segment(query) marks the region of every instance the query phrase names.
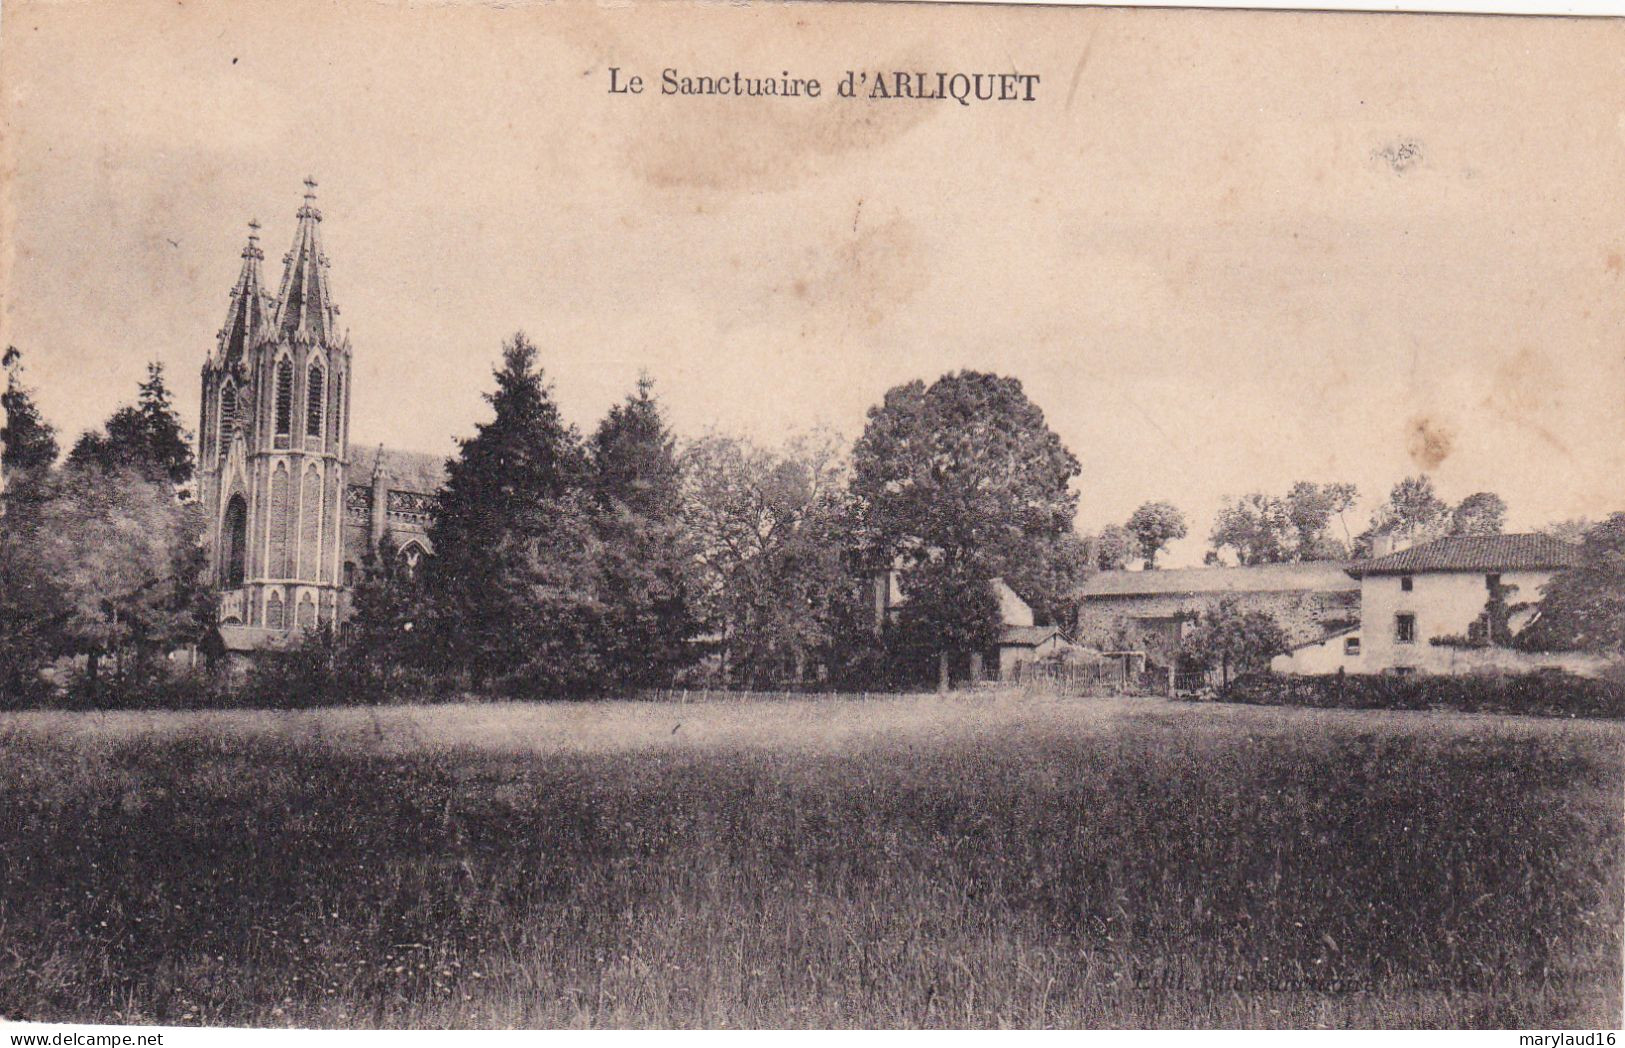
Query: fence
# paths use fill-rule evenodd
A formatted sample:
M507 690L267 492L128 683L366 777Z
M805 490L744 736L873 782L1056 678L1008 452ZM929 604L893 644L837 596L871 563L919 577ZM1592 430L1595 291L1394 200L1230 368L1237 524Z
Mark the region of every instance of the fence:
M1045 690L1067 695L1091 696L1110 695L1137 695L1176 696L1193 694L1216 686L1217 676L1210 672L1176 672L1166 669L1130 670L1124 662L1114 660L1102 663L1074 664L1051 662L1020 663L1016 667L1013 683L1032 690Z
M1050 661L1017 663L1009 681L987 681L977 687L986 691L1014 687L1024 690L1079 697L1122 695L1177 697L1217 687L1219 677L1214 672L1175 673L1165 669L1130 670L1123 662L1115 661L1089 664L1069 664ZM930 695L930 690L872 691L845 691L813 686L796 689L735 689L703 686L692 688L655 688L638 690L632 697L639 701L687 703L752 703L806 699L860 700L908 694Z

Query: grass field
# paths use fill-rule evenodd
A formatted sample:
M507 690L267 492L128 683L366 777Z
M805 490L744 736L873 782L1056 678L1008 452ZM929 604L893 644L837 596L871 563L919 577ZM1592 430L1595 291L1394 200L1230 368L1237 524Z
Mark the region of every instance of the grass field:
M17 714L0 717L0 1015L39 1020L317 1026L1460 1026L1617 1027L1621 1020L1622 726L1616 723L1085 700L910 698L743 703L445 706L283 713Z

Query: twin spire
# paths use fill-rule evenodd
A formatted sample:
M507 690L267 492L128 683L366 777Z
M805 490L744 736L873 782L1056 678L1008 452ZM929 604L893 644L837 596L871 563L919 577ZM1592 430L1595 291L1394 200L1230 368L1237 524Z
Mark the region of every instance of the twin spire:
M296 214L299 222L292 248L284 257L284 270L278 294L274 298L262 291L260 265L264 256L259 244L259 222L251 221L240 274L232 292L226 327L221 332L221 355L227 362L235 362L266 335L291 342L326 343L337 334L337 310L332 301L327 257L322 251L319 230L322 214L315 206L315 179L306 178L304 202Z

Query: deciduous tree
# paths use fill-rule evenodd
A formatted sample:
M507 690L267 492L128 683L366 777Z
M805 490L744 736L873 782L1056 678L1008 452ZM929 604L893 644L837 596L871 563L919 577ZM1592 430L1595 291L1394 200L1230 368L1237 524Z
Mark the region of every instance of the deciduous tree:
M1424 474L1403 479L1391 489L1388 499L1372 513L1369 528L1356 539L1356 553L1360 556L1369 556L1375 536L1388 535L1412 545L1447 536L1451 526L1451 507L1437 495L1431 478Z
M202 516L196 504L177 501L167 479L126 465L107 470L93 462L65 467L36 509L37 516L12 554L29 564L33 575L47 580L36 592L29 623L45 630L55 653L88 656L93 700L99 697L101 660L114 658L113 686L139 686L154 672L156 659L172 648L197 641L209 623L210 601L203 577Z
M695 545L705 617L719 644L723 674L728 681L756 685L804 678L813 659L827 653L833 641L836 607L849 596L855 581L845 554L850 547L844 501L845 464L835 441L828 433L795 438L781 450L761 448L742 438L712 434L691 444L682 455L685 469L684 522Z
M1517 646L1533 650L1578 650L1625 656L1625 513L1615 513L1587 531L1579 547L1579 564L1556 574L1543 586L1535 619L1521 631L1516 639Z
M1137 508L1126 523L1127 530L1135 537L1139 554L1147 569L1155 569L1156 559L1169 543L1185 537L1189 531L1183 513L1167 501L1148 501Z
M1330 532L1333 517L1341 521L1359 495L1353 484L1298 481L1282 499L1259 492L1224 500L1208 538L1215 554L1229 553L1242 565L1345 558L1348 547Z
M997 604L977 598L996 576L1030 590L1022 594L1042 620L1052 620L1075 586L1075 576L1087 567L1072 527L1078 500L1069 483L1080 473L1079 464L1014 378L964 371L944 376L929 386L918 381L895 387L869 413L867 426L855 449L852 491L856 516L871 555L879 565L902 564L903 616L912 631L935 649L940 664L952 654L984 651L998 635Z
M1232 672L1243 672L1266 668L1270 659L1289 650L1286 634L1273 616L1264 611L1243 609L1235 599L1227 597L1201 616L1195 629L1185 638L1182 653L1186 658L1206 668L1220 667L1223 687L1228 687Z
M1123 525L1112 524L1104 527L1093 540L1094 558L1094 566L1099 570L1120 570L1125 568L1134 555L1135 539Z
M1502 533L1508 507L1502 498L1491 492L1477 492L1466 497L1452 510L1450 531L1451 535L1488 535Z

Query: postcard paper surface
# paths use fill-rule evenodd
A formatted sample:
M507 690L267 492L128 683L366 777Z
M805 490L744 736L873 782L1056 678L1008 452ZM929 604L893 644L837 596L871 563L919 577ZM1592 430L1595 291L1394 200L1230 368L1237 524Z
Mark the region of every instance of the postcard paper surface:
M1619 1024L1619 806L1625 447L1625 23L1609 19L849 3L6 2L0 34L0 345L7 346L6 579L0 794L31 813L15 841L56 877L0 888L0 922L68 954L63 983L43 953L0 975L0 1014L34 1021L317 1026L1598 1026ZM1532 717L1485 736L1486 712L1590 717L1565 734ZM1422 731L1391 708L1451 710Z

